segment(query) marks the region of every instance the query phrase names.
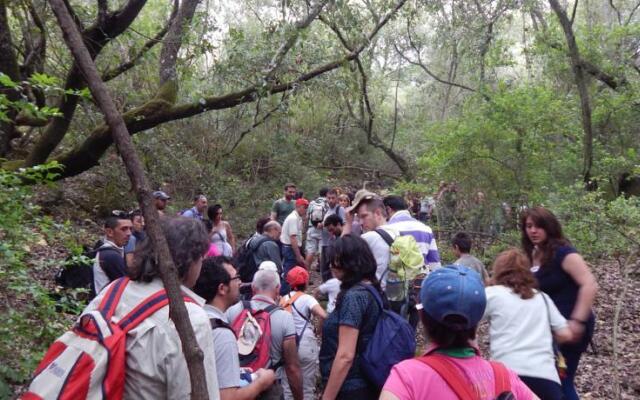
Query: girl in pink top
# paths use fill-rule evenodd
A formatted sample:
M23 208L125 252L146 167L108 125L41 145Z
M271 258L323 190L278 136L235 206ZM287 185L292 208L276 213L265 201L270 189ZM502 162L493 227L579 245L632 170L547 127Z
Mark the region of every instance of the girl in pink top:
M483 315L486 304L484 287L478 273L462 266L449 266L434 270L423 283L420 295L422 309L420 313L427 341L431 344L426 353L429 357L422 357L404 361L394 366L384 386L380 400L459 400L479 400L500 399L533 400L538 399L518 377L515 373L502 367L505 373L497 377L504 379L503 389L498 393L494 370L491 363L482 358L474 344L477 326ZM451 369L468 392L468 396L460 397L454 389L436 369L427 363L427 359L432 362L434 358Z

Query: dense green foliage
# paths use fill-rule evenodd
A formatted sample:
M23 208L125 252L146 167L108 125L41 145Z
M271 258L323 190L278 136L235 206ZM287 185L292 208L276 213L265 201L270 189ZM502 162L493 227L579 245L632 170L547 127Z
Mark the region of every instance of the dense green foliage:
M78 293L74 292L57 293L51 284L44 286L42 276L52 266L62 265L63 261L50 258L49 246L66 246L71 254L79 255L83 249L77 245L77 232L68 224L61 224L42 214L40 209L33 201L34 187L23 186L25 180L41 185L49 184L59 171L57 164L48 164L12 173L0 170L0 256L0 398L10 397L9 384L23 383L28 379L50 343L66 329L69 323L69 316L77 315L84 305L76 300ZM42 252L40 263L34 263L36 252Z

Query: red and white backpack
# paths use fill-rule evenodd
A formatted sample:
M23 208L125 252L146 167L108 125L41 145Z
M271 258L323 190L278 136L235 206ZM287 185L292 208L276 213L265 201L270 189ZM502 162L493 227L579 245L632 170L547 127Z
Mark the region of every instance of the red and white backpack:
M122 278L115 281L107 290L97 310L83 314L71 330L65 333L51 345L37 369L27 392L19 398L25 400L48 399L121 399L123 395L126 363L126 334L151 315L168 304L168 298L163 288L147 298L116 323L112 319L121 296L129 282L129 278ZM184 301L193 301L186 297Z

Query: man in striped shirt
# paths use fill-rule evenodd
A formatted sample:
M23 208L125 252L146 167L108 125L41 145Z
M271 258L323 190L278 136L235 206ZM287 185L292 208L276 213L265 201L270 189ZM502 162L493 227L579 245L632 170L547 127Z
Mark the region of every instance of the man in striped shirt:
M414 237L423 255L425 265L429 272L441 266L439 253L434 235L432 229L423 223L412 217L408 209L406 201L400 196L392 195L384 197L383 202L388 216L388 221L386 226L392 228L400 233L400 235L410 235Z

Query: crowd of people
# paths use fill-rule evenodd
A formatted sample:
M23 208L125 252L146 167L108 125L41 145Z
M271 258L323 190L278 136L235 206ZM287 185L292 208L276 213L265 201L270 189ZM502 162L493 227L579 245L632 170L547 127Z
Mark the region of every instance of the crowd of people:
M443 265L433 230L416 216L403 196L381 196L363 189L351 195L323 187L315 199L306 200L292 183L285 186L283 197L275 201L269 215L256 220L255 233L239 245L219 203L209 206L205 195L194 196L192 208L181 211L179 216L168 216L166 206L171 197L162 191L153 192L162 227L181 282L189 317L203 355L210 399L496 399L579 399L574 383L580 359L593 335L595 319L592 309L598 286L584 259L563 235L560 224L552 212L539 206L522 211L519 221L523 248L511 248L498 255L489 269L471 253L473 236L461 231L451 238L451 250L457 259ZM134 311L147 306L148 298L162 288L157 257L145 234L143 216L137 212L111 216L104 222L104 238L98 247L93 267L93 299L82 315L101 310L116 289L121 296L108 317L117 323ZM166 304L126 331L125 398L188 398L191 393L188 372L180 341ZM385 309L400 314L415 331L421 322L426 347L416 356L393 365L383 385L375 384L368 374L363 355L372 339L380 333ZM394 276L394 243L406 236L419 253L420 268L403 286L403 299L398 302ZM482 357L475 340L480 322L489 322L490 361ZM40 367L33 383L46 381L48 368Z

